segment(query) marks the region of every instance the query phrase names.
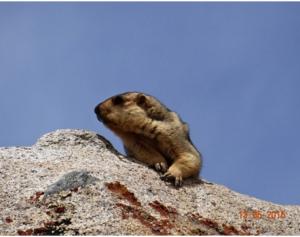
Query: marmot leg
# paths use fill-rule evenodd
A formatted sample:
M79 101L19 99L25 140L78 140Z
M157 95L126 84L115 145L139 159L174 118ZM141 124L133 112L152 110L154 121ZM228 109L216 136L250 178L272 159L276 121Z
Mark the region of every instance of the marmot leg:
M125 145L124 143L125 149L127 154L134 157L134 158L147 164L154 167L157 171L166 172L168 167L167 163L164 157L157 151L146 143L145 143L141 140L131 139L127 139Z

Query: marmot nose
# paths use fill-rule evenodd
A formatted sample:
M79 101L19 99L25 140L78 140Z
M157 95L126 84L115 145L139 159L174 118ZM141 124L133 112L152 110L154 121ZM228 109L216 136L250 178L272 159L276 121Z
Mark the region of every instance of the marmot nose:
M97 105L94 110L94 111L96 114L99 121L102 121L101 113L100 110L99 105Z
M94 110L94 112L98 115L100 113L99 106L100 105L97 105Z

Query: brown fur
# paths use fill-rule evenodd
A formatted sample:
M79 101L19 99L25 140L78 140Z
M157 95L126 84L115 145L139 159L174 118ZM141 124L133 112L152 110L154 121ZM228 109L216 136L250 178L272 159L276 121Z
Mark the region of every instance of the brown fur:
M181 186L182 180L189 177L198 175L201 167L202 162L201 155L193 145L189 137L189 132L188 125L182 122L177 114L171 111L156 99L152 96L136 92L129 92L114 96L108 99L96 106L95 111L99 120L103 122L106 126L122 139L127 154L149 165L154 166L156 170L164 172L163 178L168 179L175 179L175 186Z

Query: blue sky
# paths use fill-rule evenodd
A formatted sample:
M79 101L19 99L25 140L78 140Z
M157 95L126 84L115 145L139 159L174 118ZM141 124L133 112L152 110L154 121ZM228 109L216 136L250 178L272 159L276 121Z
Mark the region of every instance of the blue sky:
M93 111L95 105L110 96L124 91L142 91L157 97L171 109L179 113L184 121L189 123L193 142L204 155L204 165L201 176L206 179L226 186L239 192L281 204L300 204L299 174L300 162L300 92L300 3L7 3L1 2L0 7L0 132L0 146L32 145L42 134L62 128L73 128L93 130L106 137L122 152L121 141L97 121Z

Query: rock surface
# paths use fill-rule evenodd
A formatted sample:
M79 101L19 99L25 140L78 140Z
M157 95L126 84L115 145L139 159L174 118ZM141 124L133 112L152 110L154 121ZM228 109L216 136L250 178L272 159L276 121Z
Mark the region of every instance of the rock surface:
M300 235L300 206L278 205L234 192L224 186L195 180L187 180L182 188L176 189L171 184L161 181L157 172L143 165L126 158L116 152L107 140L95 133L83 130L66 130L57 131L44 135L31 147L18 147L0 148L0 235L96 235L204 235L208 234L219 235L255 235L259 234L270 235Z

